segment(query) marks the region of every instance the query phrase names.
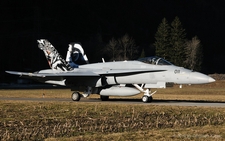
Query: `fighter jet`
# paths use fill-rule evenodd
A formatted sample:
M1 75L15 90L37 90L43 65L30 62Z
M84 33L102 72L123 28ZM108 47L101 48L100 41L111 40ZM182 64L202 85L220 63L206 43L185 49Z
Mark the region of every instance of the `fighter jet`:
M75 43L69 44L66 60L64 60L54 47L47 39L41 39L37 40L38 46L44 53L51 68L52 69L41 70L33 73L10 71L5 71L8 73L21 76L21 77L34 79L41 82L65 86L70 87L71 91L78 90L72 93L71 97L73 101L79 101L81 97L87 97L91 94L99 94L102 101L105 101L109 99L109 96L132 96L143 92L142 101L145 103L150 102L154 99L152 97L156 92L151 92L150 89L153 88L165 88L174 84L202 84L214 82L215 80L207 75L177 66L176 66L160 57L147 57L132 61L119 61L95 63L89 64L88 59L80 43ZM80 91L84 91L81 95Z

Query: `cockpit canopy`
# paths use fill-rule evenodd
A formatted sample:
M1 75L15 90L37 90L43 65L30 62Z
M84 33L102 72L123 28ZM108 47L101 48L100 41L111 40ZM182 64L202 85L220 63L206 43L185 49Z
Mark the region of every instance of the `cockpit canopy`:
M173 64L159 57L154 56L152 57L147 57L138 59L138 61L140 61L144 63L156 65L173 65Z

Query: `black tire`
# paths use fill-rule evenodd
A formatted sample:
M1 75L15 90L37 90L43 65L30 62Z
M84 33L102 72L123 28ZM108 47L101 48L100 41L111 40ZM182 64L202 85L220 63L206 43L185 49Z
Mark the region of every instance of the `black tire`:
M109 100L109 96L104 96L100 95L101 100L104 101L108 101Z
M74 101L79 101L81 97L80 93L78 92L73 92L71 96L71 99Z
M153 100L152 96L148 97L148 102L152 102Z
M148 103L149 101L149 97L145 95L142 97L142 101L145 103Z

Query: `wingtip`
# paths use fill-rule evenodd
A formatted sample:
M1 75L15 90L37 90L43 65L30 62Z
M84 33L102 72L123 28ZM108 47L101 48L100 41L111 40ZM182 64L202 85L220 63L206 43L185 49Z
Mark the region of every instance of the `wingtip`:
M18 75L22 76L22 73L21 72L11 71L4 71L9 74Z
M11 74L13 72L11 71L4 71L7 73Z

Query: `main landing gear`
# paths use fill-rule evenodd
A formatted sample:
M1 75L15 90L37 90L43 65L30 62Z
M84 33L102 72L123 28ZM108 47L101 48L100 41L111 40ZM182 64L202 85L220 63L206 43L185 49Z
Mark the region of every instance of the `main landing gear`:
M71 96L71 99L74 101L79 101L81 97L81 94L78 92L73 92Z
M81 97L88 97L90 95L88 94L81 94L78 92L73 92L71 96L71 99L74 101L79 101Z
M86 94L81 94L78 92L73 92L71 96L71 99L74 101L79 101L81 97L87 97ZM100 99L103 101L108 101L109 97L110 96L104 96L100 95Z
M156 93L156 92L155 90L152 94L151 91L149 89L145 89L144 91L143 86L144 85L140 86L137 84L133 84L139 91L144 93L143 98L142 96L142 101L145 103L152 102L153 98L152 99L152 95Z
M91 87L87 87L87 88L83 93L83 94L78 93L80 92L73 92L71 96L71 99L74 101L79 101L81 97L87 97L91 94L92 90L92 88Z

